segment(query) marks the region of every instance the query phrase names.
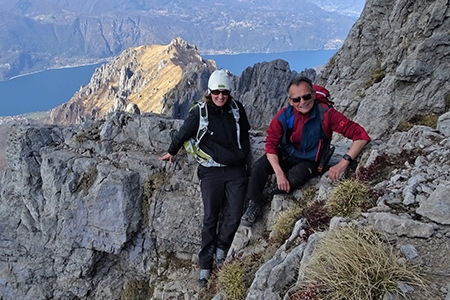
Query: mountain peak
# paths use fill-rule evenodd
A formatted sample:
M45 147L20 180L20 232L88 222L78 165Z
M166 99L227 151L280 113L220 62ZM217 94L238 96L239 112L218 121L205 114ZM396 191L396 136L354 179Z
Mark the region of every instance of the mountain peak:
M189 44L181 38L176 38L168 45L145 45L128 49L108 63L98 68L93 75L89 84L81 87L69 102L55 108L51 112L48 122L64 124L80 122L90 115L96 118L104 117L109 111L122 110L130 103L136 104L141 111L160 113L163 107L162 97L180 81L184 68L190 64L199 65L212 71L217 68L215 62L202 58L197 47Z

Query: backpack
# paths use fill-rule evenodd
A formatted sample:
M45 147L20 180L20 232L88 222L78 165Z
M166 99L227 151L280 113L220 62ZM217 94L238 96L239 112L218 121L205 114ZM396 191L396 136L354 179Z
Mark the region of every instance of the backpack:
M317 85L313 85L313 87L316 92L316 98L320 103L319 108L321 124L321 128L327 137L329 141L324 147L324 151L319 161L318 173L324 172L334 152L335 148L334 146L331 146L332 132L331 128L329 124L329 108L332 107L334 103L329 99L330 94L328 90L324 87ZM326 118L324 117L326 113Z
M192 106L190 110L198 106L199 108L199 125L198 130L196 136L183 143L188 155L188 162L191 163L191 157L194 157L198 163L206 167L222 167L226 165L215 162L212 157L202 150L199 146L201 140L208 130L208 111L206 103L201 100ZM239 108L236 102L232 100L231 110L235 119L236 123L237 135L237 140L239 149L242 149L240 141L240 131L239 118L240 120Z

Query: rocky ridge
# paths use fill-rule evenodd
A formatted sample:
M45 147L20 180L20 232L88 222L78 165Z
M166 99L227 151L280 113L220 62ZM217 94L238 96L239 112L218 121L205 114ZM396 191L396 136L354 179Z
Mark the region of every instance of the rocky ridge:
M96 69L88 85L84 86L66 103L53 109L46 122L53 124L67 124L81 122L88 117L101 118L106 116L107 112L117 110L127 110L133 112L152 112L161 113L165 102L160 99L181 80L182 73L189 69L190 64L196 65L195 72L201 72L205 68L208 77L211 72L217 68L215 62L203 59L200 55L198 48L193 45L188 45L182 38L176 38L168 45L143 46L129 49L125 51L110 62Z
M202 204L194 165L187 165L186 156L180 153L174 165L158 161L158 156L165 152L169 143L171 130L179 128L181 121L150 114L140 115L113 111L106 120L85 122L78 125L14 125L11 130L7 158L7 168L1 179L0 296L6 299L120 299L121 291L134 280L147 283L153 289L152 299L166 299L170 297L185 297L197 300L203 292L197 287L196 254L201 241L199 236L202 220ZM410 259L422 263L431 269L435 299L444 299L450 283L448 271L448 251L450 244L450 229L448 219L450 204L448 193L450 188L449 133L443 133L424 126L417 126L409 131L395 134L387 143L374 141L361 158L368 165L381 155L397 155L404 150L420 149L421 153L412 164L407 163L399 167L373 189L383 192L376 206L356 220L334 219L331 226L360 225L371 226L396 238L399 251L405 247L415 253ZM321 234L313 235L306 244L301 242L300 226L270 260L259 269L250 288L247 299L280 299L280 293L296 278L301 286L301 276L297 268L308 260L309 250ZM278 214L291 206L294 200L289 197L277 195L265 212L264 222L257 222L251 231L244 227L240 228L229 255L247 256L262 250L267 242L262 237ZM326 175L310 182L317 190L316 199L327 199L334 186ZM258 157L263 151L263 134L252 130L252 157ZM302 191L298 190L292 195L299 200L302 196ZM349 145L337 142L338 150ZM398 205L404 206L406 210L398 211ZM425 299L418 294L415 299Z

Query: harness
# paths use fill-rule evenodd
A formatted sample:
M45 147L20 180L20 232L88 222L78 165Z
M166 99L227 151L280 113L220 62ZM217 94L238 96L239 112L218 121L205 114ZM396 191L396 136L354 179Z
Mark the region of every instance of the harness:
M222 167L226 166L217 162L208 154L202 150L199 146L201 140L208 130L208 110L205 101L199 100L191 109L191 110L195 107L199 106L199 125L198 130L196 136L183 143L188 155L188 162L191 163L191 157L194 157L198 163L206 167ZM240 120L239 108L236 102L233 99L231 107L231 111L233 114L236 124L238 148L242 149L240 138L240 131L239 118Z

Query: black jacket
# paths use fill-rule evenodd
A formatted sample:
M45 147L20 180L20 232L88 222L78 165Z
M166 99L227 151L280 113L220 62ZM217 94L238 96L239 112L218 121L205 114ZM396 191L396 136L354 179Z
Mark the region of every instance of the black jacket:
M240 131L241 149L238 148L237 137L236 122L231 110L230 101L222 107L218 107L213 103L207 105L208 111L208 130L201 140L199 147L217 162L229 166L241 166L245 164L250 151L249 132L250 126L244 108L240 102L233 100L238 104L240 116L239 122L240 126ZM199 115L200 109L196 105L189 113L186 119L182 125L179 131L173 139L168 151L171 155L175 155L188 139L196 136L199 125Z

